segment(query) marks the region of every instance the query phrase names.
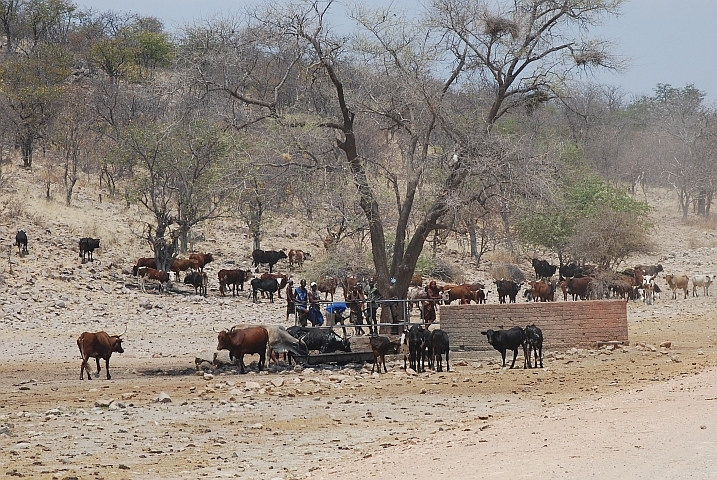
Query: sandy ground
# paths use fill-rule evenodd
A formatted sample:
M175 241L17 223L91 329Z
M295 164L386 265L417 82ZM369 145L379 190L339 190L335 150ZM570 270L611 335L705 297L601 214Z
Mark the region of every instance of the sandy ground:
M655 305L628 302L629 346L619 349L547 351L543 370L500 369L500 354L490 351L451 356L451 372L406 373L401 357L390 360L388 374L371 374L371 365L326 366L318 369L279 365L257 373L256 356L246 358L251 372L241 376L234 368L196 371L195 357L211 358L216 346L216 329L239 323L283 323L284 302L252 304L245 296L221 298L213 284L207 299L188 293L165 295L139 293L126 270L131 261L119 241L98 252L96 263L80 265L74 245L76 232L62 220L44 222L52 236L32 239L29 257L13 257L13 272L3 269L0 294L0 474L28 478L68 479L223 478L272 479L396 477L417 479L494 477L535 478L717 478L717 411L717 296L676 298L665 292ZM629 262L663 263L666 273L706 273L717 271L713 230L682 224L676 210L659 209L654 215L672 233L662 237L656 254ZM80 381L76 337L83 331L123 332L125 353L112 355L112 380L105 380L104 363L99 379ZM223 257L208 269L215 279ZM2 223L6 237L17 225ZM656 205L669 199L665 196L653 198Z

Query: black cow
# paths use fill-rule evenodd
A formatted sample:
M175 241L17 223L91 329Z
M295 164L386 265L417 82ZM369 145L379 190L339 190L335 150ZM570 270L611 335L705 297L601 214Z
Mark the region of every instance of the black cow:
M532 264L536 274L536 279L543 278L547 278L552 277L555 273L558 266L550 265L548 261L534 258L532 260Z
M186 275L184 280L184 284L192 285L195 289L195 294L200 295L207 296L208 278L206 272L195 271L197 272L191 272Z
M408 332L409 360L409 366L415 371L419 373L425 370L423 363L424 356L426 355L425 348L426 350L426 338L427 334L430 335L429 331L425 330L421 325L413 325Z
M257 292L260 291L269 293L270 303L274 303L274 295L279 289L279 281L273 278L269 279L253 278L250 283L252 288L253 303L257 303Z
M435 363L437 372L442 372L442 354L445 354L446 360L446 370L450 372L449 359L449 339L447 333L441 329L432 330L431 341L431 363Z
M663 266L660 264L656 265L639 265L635 267L635 270L639 269L642 270L645 275L656 276L661 272L663 271Z
M82 263L85 263L85 254L87 254L89 261L93 261L93 250L100 247L100 239L95 239L87 237L84 237L79 240L79 255L82 259Z
M561 280L565 278L581 278L589 276L594 273L595 267L590 265L585 265L581 266L573 262L565 265L560 266L559 272Z
M279 260L287 258L287 254L283 251L264 251L260 249L256 249L252 252L252 256L254 263L255 268L260 264L269 264L269 272L272 273L272 268Z
M28 246L28 239L25 231L20 229L17 233L15 238L18 249L18 254L22 257L28 253L27 244Z
M533 368L531 364L531 349L533 350L535 357L535 367L537 368L539 360L540 362L540 368L543 368L543 358L542 353L543 337L542 330L533 324L526 327L524 331L524 353L525 357L524 364L524 368Z
M486 335L489 343L498 351L501 353L503 363L501 367L505 368L506 364L505 360L506 356L506 350L512 350L514 354L513 360L510 368L513 369L519 348L524 346L524 332L522 328L518 326L516 326L508 330L499 330L495 331L490 329L486 331L481 332L482 335Z
M503 304L506 303L506 296L509 297L509 303L516 303L516 297L520 289L521 284L519 284L511 280L506 280L503 279L495 281L499 298L499 303Z
M351 352L350 342L348 339L344 339L340 336L330 329L325 329L295 326L287 328L287 332L296 338L302 340L309 350L317 350L321 353L330 353L338 351Z

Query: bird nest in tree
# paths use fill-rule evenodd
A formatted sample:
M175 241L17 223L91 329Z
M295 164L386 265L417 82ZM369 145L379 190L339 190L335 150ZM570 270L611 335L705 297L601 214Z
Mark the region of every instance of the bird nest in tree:
M518 35L518 26L514 21L501 17L487 15L485 18L485 33L492 36L498 36L507 33L511 35L515 39Z
M597 66L602 65L605 63L607 56L603 52L592 50L588 51L574 52L573 53L574 60L578 66L586 66L590 65Z

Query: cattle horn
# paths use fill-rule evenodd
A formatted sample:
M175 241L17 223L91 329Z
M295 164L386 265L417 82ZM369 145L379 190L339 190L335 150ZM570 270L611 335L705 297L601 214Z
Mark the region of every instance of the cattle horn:
M125 329L125 331L121 334L117 336L120 337L126 333L128 324L126 324Z
M214 327L212 327L212 330L216 333L218 333Z

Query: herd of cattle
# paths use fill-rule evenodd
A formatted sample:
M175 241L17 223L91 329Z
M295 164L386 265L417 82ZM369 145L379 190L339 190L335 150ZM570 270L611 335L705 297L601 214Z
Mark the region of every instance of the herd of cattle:
M662 291L655 280L663 270L662 265L640 265L609 276L600 275L594 267L572 263L557 267L544 260L531 259L537 280L524 282L502 279L494 281L499 303L515 303L521 289L526 300L546 302L555 300L558 289L562 290L563 300L585 300L612 296L626 300L642 300L651 305ZM266 356L276 361L278 352L289 356L306 355L313 350L323 353L341 351L350 352L350 342L330 329L310 328L298 326L286 328L278 325L239 325L219 332L217 350L229 350L231 360L238 361L242 374L245 370L243 354L260 354L259 368L264 368ZM425 371L425 363L442 372L442 354L446 355L446 367L449 371L449 341L445 331L414 325L396 341L380 335L371 335L370 344L374 354L374 369L383 365L386 372L385 354L401 351L404 355L404 368L411 368L418 372ZM244 290L244 283L250 281L254 302L258 301L257 293L268 294L271 302L275 293L281 298L281 290L287 285L288 275L273 272L273 268L280 260L287 259L291 268L301 266L310 253L293 249L288 252L255 250L251 254L255 266L268 265L270 271L255 278L253 270L223 269L218 272L219 292L223 297L230 288L234 297ZM184 283L194 286L196 294L207 295L208 277L203 268L214 260L212 253L194 253L185 259L174 259L169 272L158 270L154 258L140 258L131 271L137 278L139 289L144 292L146 281L158 282L160 294L171 279L179 280L180 272L186 272ZM409 306L418 305L424 319L428 309L435 309L435 304L449 304L457 299L462 304L485 304L487 291L482 283L437 286L433 282L434 292L423 286L421 276L414 276L406 298ZM535 357L535 365L542 364L542 332L534 324L523 329L517 326L507 330L489 330L482 332L493 347L501 353L504 368L506 351L513 351L512 369L520 348L524 349L524 368L531 368L531 351ZM107 378L110 379L109 360L112 352L123 353L121 335L111 336L102 331L94 333L85 332L76 340L82 359L80 378L90 377L88 359L96 358L98 376L100 370L100 358L105 360ZM702 274L694 276L667 274L663 277L675 300L680 289L687 298L691 281L693 297L697 297L700 289L705 296L709 295L709 288L715 276ZM79 240L79 254L83 262L93 260L93 251L100 246L100 239L84 237ZM333 298L340 280L327 277L318 282L319 291ZM28 253L27 233L19 229L14 240L21 257ZM349 276L340 282L346 294L360 280ZM552 278L558 272L559 280Z

